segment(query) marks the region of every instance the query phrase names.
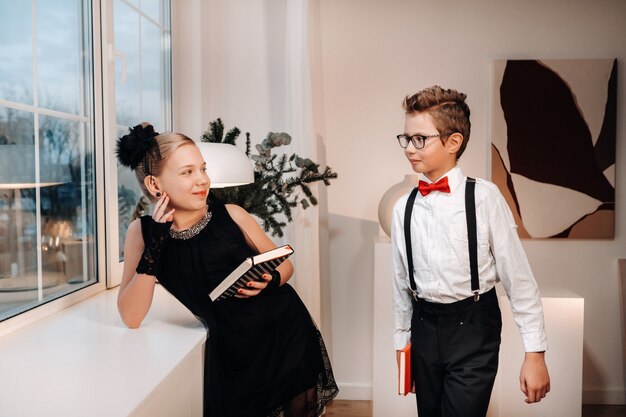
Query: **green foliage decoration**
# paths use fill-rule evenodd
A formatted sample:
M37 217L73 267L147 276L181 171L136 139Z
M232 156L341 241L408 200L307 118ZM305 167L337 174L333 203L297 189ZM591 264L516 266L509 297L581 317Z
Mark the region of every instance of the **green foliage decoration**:
M305 210L312 205L317 205L318 201L310 187L311 183L320 182L329 187L331 179L337 179L337 174L328 166L322 170L318 164L307 158L303 158L294 153L290 155L272 153L276 148L290 144L292 139L289 134L282 132L277 133L269 132L263 141L255 146L256 154L251 154L251 145L250 134L246 131L246 154L254 163L254 183L235 187L212 189L209 198L216 198L226 203L239 205L262 221L264 230L282 238L286 222L277 217L283 214L288 222L293 221L293 209L299 205ZM201 138L201 142L235 144L241 132L236 126L225 133L223 121L219 118L209 123L208 129Z

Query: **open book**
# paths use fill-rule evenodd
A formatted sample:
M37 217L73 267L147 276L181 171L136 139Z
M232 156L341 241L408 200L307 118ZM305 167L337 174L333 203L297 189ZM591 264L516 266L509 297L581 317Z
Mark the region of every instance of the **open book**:
M240 288L246 288L246 284L252 280L263 281L262 274L269 273L275 269L294 252L291 246L285 245L260 254L247 258L224 279L209 295L211 301L217 301L234 296Z

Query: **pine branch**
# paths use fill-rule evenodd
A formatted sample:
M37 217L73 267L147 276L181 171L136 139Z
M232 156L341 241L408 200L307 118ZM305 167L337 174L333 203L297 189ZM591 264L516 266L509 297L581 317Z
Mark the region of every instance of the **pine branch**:
M222 143L227 144L236 145L236 141L241 132L239 131L241 130L236 127L235 127L230 130L227 133Z
M293 209L299 206L306 210L310 205L317 205L318 201L309 185L319 181L328 186L331 180L338 177L328 166L320 173L320 165L307 158L302 158L294 153L290 155L272 153L275 148L290 144L292 137L284 132L269 132L262 142L254 147L258 154L251 155L251 145L250 134L246 132L246 154L254 163L254 171L255 182L249 185L211 190L211 198L219 198L225 202L239 205L261 220L265 231L279 237L283 236L282 230L288 222L293 221ZM235 145L236 140L241 132L236 128L231 129L222 141L224 127L220 118L209 124L209 131L204 134L202 140L226 143ZM284 217L286 221L278 220L278 216Z
M250 133L248 132L246 132L246 152L245 150L246 156L250 157L251 148L251 144Z
M224 127L222 120L219 118L209 123L209 130L203 134L201 141L203 142L220 143L222 142Z
M278 163L278 165L276 168L279 172L283 173L285 170L285 166L287 163L287 156L283 154Z
M310 187L304 184L301 184L300 186L306 197L310 198L314 195L313 194L311 190Z

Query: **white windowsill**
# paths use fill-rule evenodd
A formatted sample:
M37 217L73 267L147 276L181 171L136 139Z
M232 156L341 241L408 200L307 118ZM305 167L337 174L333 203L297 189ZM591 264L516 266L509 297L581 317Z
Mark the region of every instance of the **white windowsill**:
M139 329L130 330L120 320L116 305L117 289L106 291L44 319L0 338L0 414L8 416L94 416L113 417L146 415L148 409L154 410L157 405L159 389L167 379L174 386L184 379L185 389L179 389L181 396L191 396L187 393L193 390L193 402L201 401L202 362L206 332L201 323L186 309L161 287L157 286L151 310ZM194 404L188 411L192 416L197 412L198 404ZM194 362L193 368L189 368L190 361Z

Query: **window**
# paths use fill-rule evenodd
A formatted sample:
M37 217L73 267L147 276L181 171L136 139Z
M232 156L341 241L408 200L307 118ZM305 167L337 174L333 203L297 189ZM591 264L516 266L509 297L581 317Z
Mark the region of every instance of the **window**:
M131 172L116 169L114 151L116 138L131 126L147 120L162 131L171 129L171 93L169 0L118 0L103 3L86 0L38 0L22 1L0 0L0 322L59 298L72 299L74 293L90 294L104 288L106 262L114 264L115 268L106 268L107 276L115 285L121 277L120 257L125 231L140 195Z
M0 319L5 319L49 301L97 282L95 253L94 142L92 43L90 3L71 0L17 2L0 0L0 35L2 51L0 70Z
M158 132L171 131L171 65L169 1L157 0L132 1L128 0L114 0L113 5L113 22L115 69L115 124L116 138L128 132L128 127L133 126L145 121L151 123ZM141 192L134 175L128 168L118 165L117 173L118 187L118 246L119 262L123 262L123 246L127 229L137 208L146 209L148 202Z

